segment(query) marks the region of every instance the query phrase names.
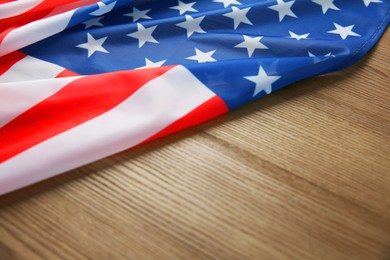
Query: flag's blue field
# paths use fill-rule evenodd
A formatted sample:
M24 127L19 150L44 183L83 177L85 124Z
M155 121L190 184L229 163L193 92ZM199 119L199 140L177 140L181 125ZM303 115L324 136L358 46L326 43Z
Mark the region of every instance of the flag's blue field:
M341 69L353 63L363 56L374 44L388 25L390 0L354 0L350 1L330 0L207 0L195 1L183 0L111 1L100 3L98 10L93 6L88 7L90 11L81 10L75 13L68 30L23 49L29 55L58 64L80 74L93 74L123 70L181 64L186 66L204 83L224 100L230 109L234 108L251 100L263 96L300 79Z

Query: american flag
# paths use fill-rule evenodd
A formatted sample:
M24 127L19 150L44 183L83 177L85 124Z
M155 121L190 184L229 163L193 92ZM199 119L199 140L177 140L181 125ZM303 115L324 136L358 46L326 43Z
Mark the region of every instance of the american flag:
M135 146L139 144L215 117L302 79L339 70L356 62L373 46L387 27L390 20L390 1L386 0L170 0L104 0L32 0L18 1L0 0L0 195Z

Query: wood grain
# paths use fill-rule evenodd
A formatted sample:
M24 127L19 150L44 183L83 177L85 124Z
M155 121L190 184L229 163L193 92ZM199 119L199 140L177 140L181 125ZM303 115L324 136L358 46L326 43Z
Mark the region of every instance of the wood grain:
M364 59L350 68L341 72L300 82L213 121L147 144L7 195L0 198L0 259L332 259L390 259L390 65L390 32L387 32L375 49Z

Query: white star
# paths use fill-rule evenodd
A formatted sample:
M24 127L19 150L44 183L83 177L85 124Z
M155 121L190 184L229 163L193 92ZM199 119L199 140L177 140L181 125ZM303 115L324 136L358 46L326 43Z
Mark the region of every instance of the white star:
M246 15L250 11L251 7L246 8L244 9L240 9L237 7L233 6L232 8L232 12L224 14L222 15L232 19L233 19L234 23L234 29L238 29L236 28L242 23L253 25L253 23L248 19Z
M153 26L148 28L145 28L142 24L138 23L137 24L137 31L133 33L127 34L127 36L138 39L139 43L139 48L141 48L146 42L155 43L159 43L152 35L157 26Z
M170 7L170 9L178 10L180 14L181 15L187 12L198 12L197 10L192 7L196 2L189 3L185 3L179 0L178 1L178 5L173 7Z
M230 6L231 5L241 5L241 3L236 0L213 0L213 2L219 3L223 3L224 7L225 8Z
M334 57L334 54L333 56L331 52L330 52L322 57L325 57L322 59L317 56L313 54L309 51L308 52L308 56L312 58L313 58L313 62L314 64L324 61L328 59L332 56Z
M211 56L217 51L215 50L207 52L203 52L200 50L196 48L195 49L196 55L188 57L186 59L198 61L198 63L212 62L217 61Z
M363 0L366 7L367 7L371 4L369 3L382 3L382 0Z
M334 25L336 29L334 30L328 31L328 33L337 34L339 34L342 39L344 40L349 36L353 36L360 37L360 35L352 31L354 25L352 25L344 27L336 23L334 23Z
M244 41L234 47L239 48L246 48L248 53L248 56L251 57L256 49L268 49L268 47L264 45L264 44L260 42L263 37L264 36L252 37L244 35L243 34Z
M141 19L152 19L151 17L146 14L150 11L152 10L150 9L144 10L140 10L134 7L133 8L133 12L131 13L124 14L124 16L128 16L133 18L133 22L135 22Z
M160 67L168 60L157 61L159 62L154 62L152 61L147 58L145 58L145 66L144 66L137 68L138 71L138 69L155 68Z
M82 23L85 25L85 29L87 29L94 26L105 26L99 21L105 17L96 17L98 18L94 18L89 20L85 22Z
M200 24L205 17L205 16L200 17L198 18L194 18L188 15L185 15L186 21L176 24L176 26L183 28L187 30L187 37L189 38L194 32L201 33L206 33L200 26Z
M268 94L272 93L272 84L280 78L280 76L268 76L262 67L261 65L259 68L258 74L254 76L250 76L244 77L246 79L256 84L255 91L254 89L253 97L254 97L262 91L264 91Z
M102 2L98 2L98 9L93 12L90 13L90 15L96 16L100 16L106 13L111 11L115 5L116 3L116 1L113 2L107 5Z
M292 6L295 2L295 0L289 2L285 2L282 0L277 0L277 4L269 7L267 7L273 10L278 12L279 16L279 21L281 22L284 18L286 16L290 16L296 18L298 17L292 12L291 8Z
M291 38L293 38L297 40L306 39L308 38L306 37L308 37L310 33L304 34L299 35L294 33L295 32L289 31L290 37Z
M88 58L93 55L96 51L107 53L110 53L103 47L102 46L103 44L107 38L108 37L104 37L99 39L94 39L93 36L88 33L87 34L87 43L80 44L75 47L83 48L88 50Z
M312 2L317 3L315 4L321 5L323 13L323 14L327 14L326 13L329 9L336 10L340 10L333 2L335 1L333 0L312 0Z

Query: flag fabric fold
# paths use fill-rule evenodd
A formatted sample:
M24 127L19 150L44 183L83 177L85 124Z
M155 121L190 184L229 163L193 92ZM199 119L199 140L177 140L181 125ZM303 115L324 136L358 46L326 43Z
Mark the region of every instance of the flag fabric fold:
M156 138L208 120L268 94L299 80L339 70L357 62L378 40L390 22L390 2L386 0L361 0L351 1L329 0L206 0L200 1L182 0L105 0L31 0L27 1L0 1L0 195L75 168Z

